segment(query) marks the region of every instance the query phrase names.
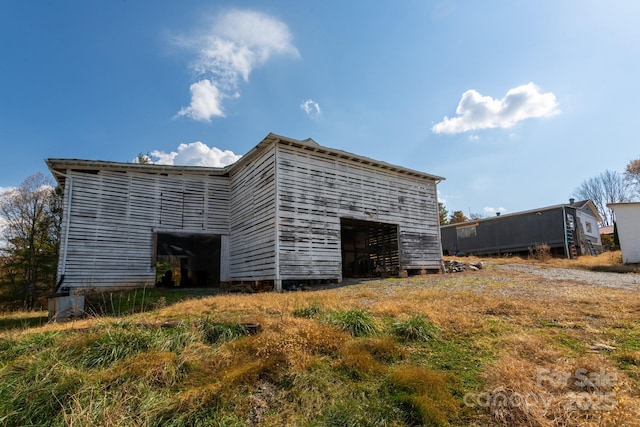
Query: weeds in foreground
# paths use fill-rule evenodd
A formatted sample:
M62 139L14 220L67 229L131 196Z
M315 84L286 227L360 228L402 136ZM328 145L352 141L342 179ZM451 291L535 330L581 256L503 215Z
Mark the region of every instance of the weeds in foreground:
M429 339L433 339L437 337L439 333L439 331L437 327L420 316L413 316L407 319L395 322L392 326L393 333L397 336L408 341L428 341Z
M156 306L154 313L114 319L104 318L0 333L0 425L122 425L126 426L257 425L385 425L402 426L425 425L633 425L640 416L640 356L640 324L637 320L639 298L636 292L583 286L575 283L530 280L518 273L487 271L373 282L326 291L252 295L227 295ZM580 374L606 374L613 381L596 387L574 384ZM586 405L600 398L614 398L616 406L609 410ZM259 334L247 335L241 326L255 321L263 326ZM608 343L611 349L592 352L592 343ZM514 404L522 396L535 396L528 406ZM557 382L564 375L572 381Z
M528 248L529 252L529 258L534 260L543 262L547 261L551 259L551 252L549 246L545 243L540 244L536 244L535 246Z
M370 315L367 311L360 309L352 309L345 311L340 311L332 312L329 316L329 322L340 329L350 333L352 336L357 337L372 335L378 331L378 327L376 326L374 317Z
M198 321L197 325L202 335L203 341L207 344L211 344L229 341L250 334L246 326L238 323L230 322L214 322L211 318L207 317Z

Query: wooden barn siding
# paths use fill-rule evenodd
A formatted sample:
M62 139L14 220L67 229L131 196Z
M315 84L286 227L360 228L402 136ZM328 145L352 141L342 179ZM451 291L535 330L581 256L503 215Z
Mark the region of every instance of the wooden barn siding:
M275 149L271 146L262 151L255 157L231 174L230 232L229 254L230 262L230 280L276 280L275 217Z
M441 250L439 236L436 191L435 183L376 168L327 155L306 152L290 147L278 146L278 168L280 273L282 280L309 278L342 278L341 261L340 218L344 217L399 225L400 259L402 269L440 268Z
M97 174L68 171L69 180L66 189L64 212L69 216L69 199L71 203L67 238L62 242L61 253L65 255L58 268L58 275L65 274L63 286L80 287L129 287L155 284L155 268L152 264L153 252L153 230L227 235L228 231L229 178L210 176L190 176L101 171ZM66 233L67 221L63 219L63 237Z

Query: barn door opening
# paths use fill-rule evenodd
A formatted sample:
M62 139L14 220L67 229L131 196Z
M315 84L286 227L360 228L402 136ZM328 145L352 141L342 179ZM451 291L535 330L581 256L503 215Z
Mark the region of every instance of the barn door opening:
M187 234L172 233L156 233L156 270L157 282L159 286L201 287L218 285L220 281L221 237L217 235Z
M398 225L342 218L341 223L342 272L344 278L373 277L387 277L399 274Z

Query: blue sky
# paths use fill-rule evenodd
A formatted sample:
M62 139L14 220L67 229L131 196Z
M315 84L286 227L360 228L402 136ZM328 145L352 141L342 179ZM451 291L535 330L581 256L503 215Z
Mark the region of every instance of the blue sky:
M26 176L45 170L45 157L132 161L138 153L151 153L153 160L165 163L223 165L246 153L270 132L300 139L310 138L327 146L445 177L438 190L448 210L487 215L497 211L513 212L566 202L580 182L607 170L622 172L629 161L640 156L637 132L640 76L640 1L545 0L532 2L496 1L328 1L321 2L157 0L88 1L42 1L0 0L0 188L16 187Z

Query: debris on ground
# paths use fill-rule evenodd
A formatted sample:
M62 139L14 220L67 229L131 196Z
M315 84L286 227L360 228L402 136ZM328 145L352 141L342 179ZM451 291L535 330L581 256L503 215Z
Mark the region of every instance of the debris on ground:
M483 263L479 261L477 262L468 262L468 263L455 260L444 260L444 269L446 273L464 272L468 270L475 271L482 269L484 267Z
M591 352L610 351L616 350L616 347L601 343L598 343L591 346L590 349Z

